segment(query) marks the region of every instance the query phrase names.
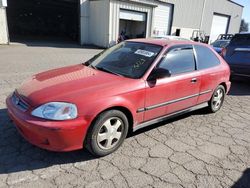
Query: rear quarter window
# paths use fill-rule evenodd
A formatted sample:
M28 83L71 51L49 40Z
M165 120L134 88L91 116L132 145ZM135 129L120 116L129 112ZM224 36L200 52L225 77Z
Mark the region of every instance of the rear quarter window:
M214 67L219 65L220 64L220 60L217 57L212 50L205 46L197 45L194 46L197 56L197 66L198 70L201 70Z

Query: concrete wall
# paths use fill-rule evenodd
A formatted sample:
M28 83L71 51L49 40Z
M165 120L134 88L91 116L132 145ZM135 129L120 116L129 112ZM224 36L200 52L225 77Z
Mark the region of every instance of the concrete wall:
M84 0L80 0L80 41L81 45L87 45L89 44L99 46L106 47L108 46L109 30L109 0L98 0L94 1Z
M7 7L7 0L0 0L0 7Z
M160 1L174 4L173 25L173 26L177 27L190 28L199 28L201 20L201 17L203 9L203 1L205 0L162 0ZM212 0L208 0L210 1ZM218 0L220 1L222 0Z
M89 36L91 44L93 44L99 46L107 47L109 44L108 40L109 38L109 1L107 0L103 0L99 1L90 1L90 5L89 24L89 30L90 36Z
M88 44L90 43L89 34L89 6L90 8L89 4L90 4L89 0L80 0L80 44L83 45Z
M6 13L6 8L4 7L0 7L0 44L7 44L9 43L8 32L7 22Z

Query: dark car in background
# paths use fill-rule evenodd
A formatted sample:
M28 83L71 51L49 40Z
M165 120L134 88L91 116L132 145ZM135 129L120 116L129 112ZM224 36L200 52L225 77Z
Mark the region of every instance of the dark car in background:
M223 48L226 48L229 43L230 43L230 40L227 40L223 39L221 40L217 40L211 44L215 51L220 54L221 53Z
M249 77L250 79L250 33L239 33L234 36L228 46L222 50L222 55L226 61L229 65L231 69L232 76L236 76Z

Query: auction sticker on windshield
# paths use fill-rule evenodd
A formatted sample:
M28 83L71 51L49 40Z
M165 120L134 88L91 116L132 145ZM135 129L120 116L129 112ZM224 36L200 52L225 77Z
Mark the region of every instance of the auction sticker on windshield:
M135 53L136 54L141 55L147 57L151 57L155 54L154 53L149 51L143 50L138 49Z

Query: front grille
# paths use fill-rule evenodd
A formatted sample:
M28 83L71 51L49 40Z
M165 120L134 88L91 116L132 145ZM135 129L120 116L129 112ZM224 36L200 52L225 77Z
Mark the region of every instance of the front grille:
M16 93L13 93L12 98L12 102L16 107L22 111L24 111L24 112L28 110L29 107L28 104L25 103L21 98L16 95Z

